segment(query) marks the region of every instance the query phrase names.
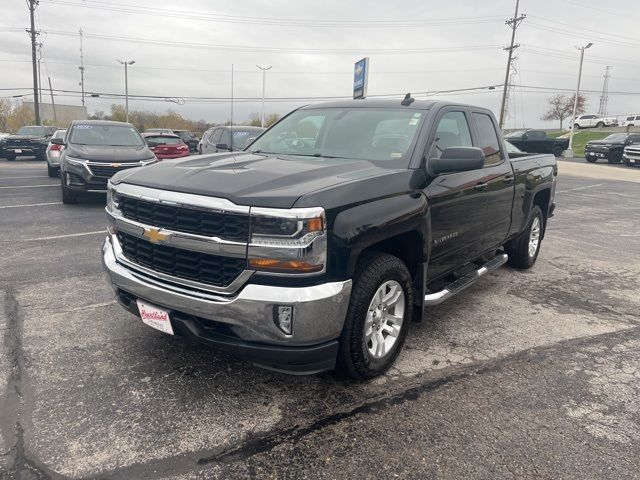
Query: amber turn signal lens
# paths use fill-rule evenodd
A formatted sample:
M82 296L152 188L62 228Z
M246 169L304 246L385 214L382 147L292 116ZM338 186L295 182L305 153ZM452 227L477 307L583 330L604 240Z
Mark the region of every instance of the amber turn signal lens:
M308 232L323 231L324 229L324 225L323 218L321 217L315 217L317 218L313 218L306 220L307 228Z
M310 264L306 262L297 260L286 260L286 261L274 259L257 258L249 259L249 266L257 270L274 272L275 273L309 273L321 271L323 267L323 265Z

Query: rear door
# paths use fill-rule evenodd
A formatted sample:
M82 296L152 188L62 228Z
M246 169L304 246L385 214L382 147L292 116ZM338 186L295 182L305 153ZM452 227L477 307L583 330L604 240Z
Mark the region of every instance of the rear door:
M499 130L494 118L488 112L474 110L472 114L475 132L474 137L474 145L483 149L486 158L481 180L486 199L486 208L481 217L482 247L483 252L501 246L508 234L510 226L514 192L514 173L507 155L503 150L503 146L499 139Z
M222 128L217 128L212 131L208 138L203 144L203 153L213 153L217 152L216 145L219 142L222 135Z
M444 173L431 180L425 191L430 203L431 227L431 256L428 277L433 280L480 256L482 245L482 219L486 214L486 191L476 186L482 183L483 170L476 171ZM444 149L451 147L472 147L473 143L469 119L470 111L462 107L448 107L440 111L435 121L436 128L425 155L427 159L438 158Z

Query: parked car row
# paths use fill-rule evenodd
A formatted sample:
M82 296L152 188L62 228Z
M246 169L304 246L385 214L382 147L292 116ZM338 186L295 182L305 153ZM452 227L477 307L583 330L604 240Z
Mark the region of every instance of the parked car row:
M576 131L582 128L600 128L607 127L618 126L618 121L616 117L608 117L592 114L584 114L576 117L573 126Z

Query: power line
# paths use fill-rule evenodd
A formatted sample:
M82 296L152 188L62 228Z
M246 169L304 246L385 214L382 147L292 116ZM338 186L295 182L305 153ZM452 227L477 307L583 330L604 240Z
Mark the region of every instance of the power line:
M486 23L496 21L502 17L497 15L489 16L458 18L460 17L427 19L397 20L326 20L315 19L259 17L217 14L208 12L161 8L156 6L152 8L140 7L131 4L115 3L87 0L80 2L74 2L62 0L49 0L49 4L96 9L126 13L140 14L146 16L159 16L195 20L242 24L258 24L262 26L315 27L350 28L367 28L396 27L400 28L413 27L438 26L477 23Z

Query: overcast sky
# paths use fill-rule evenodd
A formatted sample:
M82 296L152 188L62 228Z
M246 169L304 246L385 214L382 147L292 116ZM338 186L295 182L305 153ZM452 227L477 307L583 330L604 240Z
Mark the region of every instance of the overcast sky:
M226 1L184 0L179 2L160 0L41 0L37 12L37 27L43 31L42 78L50 76L54 89L79 90L79 27L84 30L85 88L89 92L124 93L124 71L115 58L137 61L129 70L129 94L169 97L230 97L232 62L235 70L234 96L258 99L262 93L262 77L256 65L273 66L266 76L267 98L342 96L352 95L353 63L362 57L370 57L369 95L423 92L486 87L503 83L510 32L504 21L514 14L515 0L474 1L390 0L261 0ZM587 90L588 112L597 113L605 65L611 65L610 91L633 94L609 94L608 114L640 113L640 7L637 0L606 2L599 0L521 0L520 11L528 15L516 32L518 44L515 83L524 86L511 93L507 127L555 127L555 123L541 121L551 90L575 89L579 54L574 46L595 43L586 51L582 87ZM24 0L2 0L0 22L0 89L31 87L30 43L23 29L29 26L29 15ZM172 107L189 119L222 122L229 118L230 101L205 102L186 99L183 106L160 101L130 100L130 108L162 111ZM501 89L439 94L440 98L486 106L499 112ZM260 100L236 102L234 120L240 121L261 110ZM266 111L284 113L310 100L267 102ZM88 112L109 111L110 105L124 100L87 98ZM58 97L55 102L80 105L80 96ZM3 95L29 92L4 91Z

